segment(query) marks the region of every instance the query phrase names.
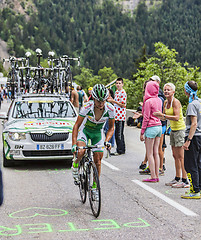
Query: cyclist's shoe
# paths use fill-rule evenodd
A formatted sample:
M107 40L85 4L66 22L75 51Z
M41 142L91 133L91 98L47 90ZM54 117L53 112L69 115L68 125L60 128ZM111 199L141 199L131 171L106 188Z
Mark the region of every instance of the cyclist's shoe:
M92 188L92 200L95 201L99 201L99 194L97 189L96 188Z
M146 164L147 163L143 164L143 161L139 167L139 169L145 170L144 169L146 168Z
M92 187L92 189L96 189L97 188L97 184L94 180Z
M201 197L200 196L200 192L197 193L190 191L188 192L187 192L183 195L181 195L181 198L186 199L200 199Z
M72 169L72 173L74 180L75 185L78 185L79 181L78 174L78 164L77 164L73 162L73 164L71 168Z
M143 174L147 174L150 175L150 171L149 167L147 167L143 170L140 170L139 173L145 175Z

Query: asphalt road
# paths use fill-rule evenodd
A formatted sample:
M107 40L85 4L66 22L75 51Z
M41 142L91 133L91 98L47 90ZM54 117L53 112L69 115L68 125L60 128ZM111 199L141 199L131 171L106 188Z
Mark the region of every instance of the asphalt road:
M70 163L60 162L31 162L16 166L12 168L2 168L4 184L4 203L0 208L0 240L10 239L22 240L37 239L44 240L93 239L110 240L123 239L129 240L138 239L169 239L201 239L201 200L189 200L181 199L180 196L187 190L183 189L175 189L165 186L165 182L173 179L175 174L174 165L174 161L171 155L171 150L169 145L165 152L166 162L166 169L165 175L160 177L160 183L142 183L143 176L139 175L139 165L144 157L144 143L140 142L139 137L140 130L134 127L126 127L125 131L127 151L125 155L104 158L102 165L101 183L102 197L102 207L100 216L96 219L92 215L88 200L84 206L80 200L78 187L73 184L70 167ZM8 106L7 102L3 104L1 111L5 111ZM0 146L0 156L2 160L2 140ZM166 137L167 145L170 137Z

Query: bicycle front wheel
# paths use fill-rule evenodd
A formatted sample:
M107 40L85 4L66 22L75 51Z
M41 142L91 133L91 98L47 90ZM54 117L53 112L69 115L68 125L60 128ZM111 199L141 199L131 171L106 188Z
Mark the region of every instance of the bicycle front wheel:
M88 188L89 200L93 215L97 218L99 216L101 208L101 193L100 184L99 180L98 173L96 166L94 162L90 162L88 166L87 176L88 184Z
M85 163L84 159L82 159L79 166L78 170L79 182L79 187L80 195L82 203L85 203L86 201L87 191L86 186L87 188L86 183L86 171L84 167L84 163Z

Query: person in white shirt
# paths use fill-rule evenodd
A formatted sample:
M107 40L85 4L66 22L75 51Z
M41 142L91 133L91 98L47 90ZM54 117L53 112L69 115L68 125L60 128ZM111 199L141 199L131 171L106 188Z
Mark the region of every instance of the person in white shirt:
M116 152L111 155L118 155L125 154L125 149L124 130L124 126L126 118L126 107L127 95L124 89L123 88L123 79L121 78L117 78L116 81L116 85L117 89L115 93L115 97L114 99L110 98L107 100L110 102L113 104L114 104L115 110L115 138L117 147Z

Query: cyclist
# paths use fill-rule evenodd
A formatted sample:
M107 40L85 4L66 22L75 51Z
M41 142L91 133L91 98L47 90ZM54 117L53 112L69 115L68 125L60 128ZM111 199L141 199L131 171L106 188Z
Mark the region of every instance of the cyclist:
M109 93L107 89L104 85L100 84L96 84L92 90L92 94L93 100L87 101L81 109L79 115L75 124L73 128L72 137L72 152L75 153L77 147L86 146L90 138L92 145L101 145L110 146L111 149L111 145L107 143L111 138L114 132L114 108L112 104L105 101L108 97ZM79 149L77 157L78 158L73 161L72 170L73 177L76 183L78 179L78 167L79 163L83 156L86 151L82 149ZM100 176L101 168L101 161L103 157L103 149L98 148L94 148L93 153L94 161L96 165L98 171L98 175ZM109 118L109 129L107 133L105 139L104 143L104 134L103 129L104 125Z

